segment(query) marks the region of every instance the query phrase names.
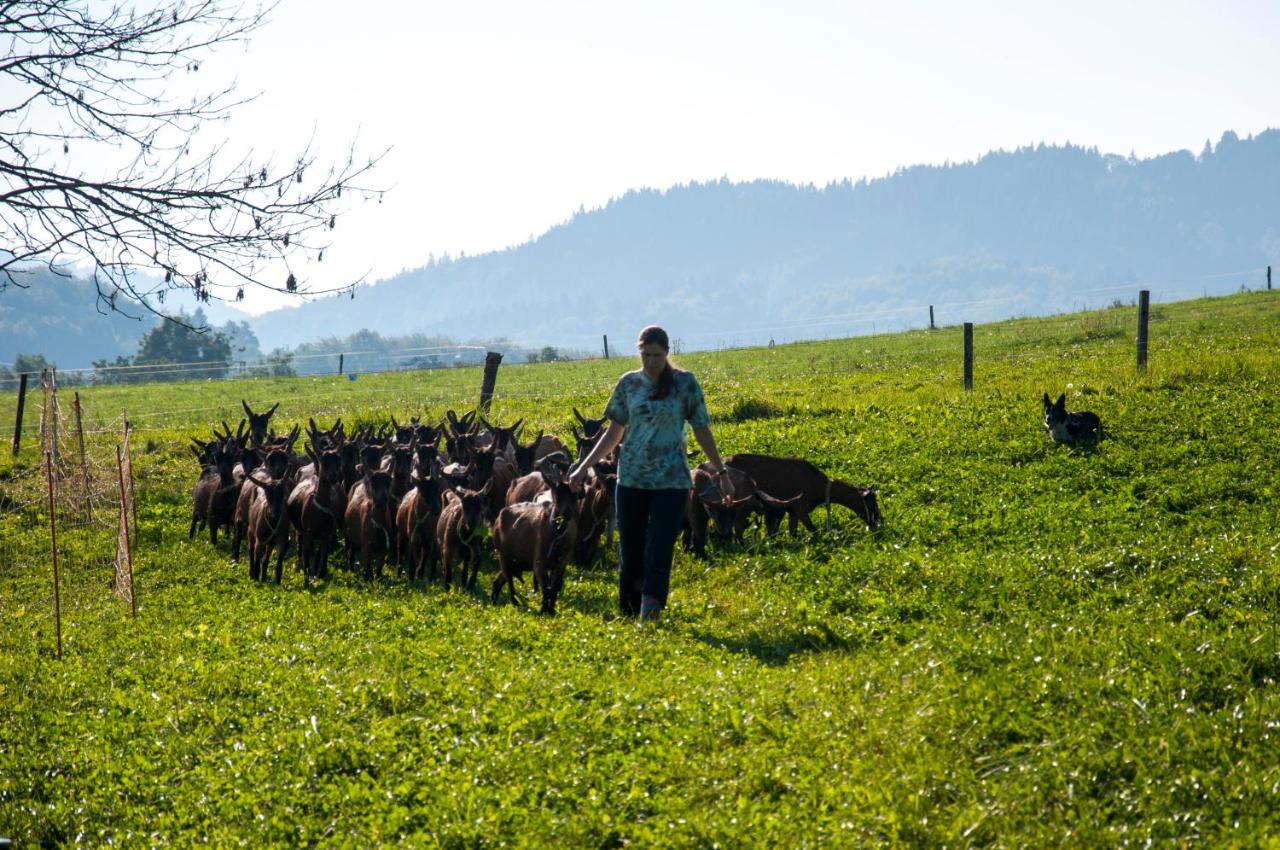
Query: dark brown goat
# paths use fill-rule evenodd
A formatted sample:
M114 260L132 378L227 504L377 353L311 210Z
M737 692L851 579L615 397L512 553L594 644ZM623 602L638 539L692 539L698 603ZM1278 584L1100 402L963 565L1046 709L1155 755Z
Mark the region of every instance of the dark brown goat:
M344 516L349 568L354 570L358 552L365 579L371 581L376 572L380 578L384 561L394 547L395 519L393 502L391 496L391 475L381 471L369 471L351 490Z
M516 600L513 581L529 568L534 573L534 585L542 591L541 612L554 615L556 601L563 584L565 568L576 537L576 497L565 481L557 485L550 498L503 507L494 526L493 537L500 570L492 586L491 601L496 603L504 584L509 587L512 603Z
M546 456L558 452L562 452L567 458L569 454L567 448L555 435L547 434L541 437L536 447L534 458L535 464L539 460Z
M329 552L337 531L344 521L346 505L346 492L343 487L341 455L338 451L329 450L317 455L314 446L308 446L308 454L317 473L300 480L292 489L287 504L290 521L298 533L300 568L306 582L314 577L323 578L327 576Z
M397 503L412 488L411 476L416 454L416 446L411 443L403 445L396 445L389 454L383 456L381 463L381 470L390 473L392 477L392 497Z
M213 451L214 464L205 467L193 491L193 511L189 534L189 539L194 537L197 529L209 528L211 542L216 545L218 529L223 526L232 526L234 519L234 511L240 483L234 476L234 454L223 444Z
M607 530L611 537L614 518L614 502L617 478L615 464L599 463L591 470L578 506L577 533L574 550L574 563L585 568L591 567L600 551L600 538Z
M444 587L449 587L452 582L452 564L455 556L461 557L462 567L461 586L474 588L481 558L481 542L484 527L483 514L489 491L483 490L450 489L443 491L440 514L436 526L436 539L444 571Z
M540 429L538 434L529 445L521 445L517 439L514 445L514 459L518 475L525 475L532 471L537 450L542 440L544 432Z
M431 468L429 475L416 478L413 486L400 501L396 516L397 535L400 547L400 565L403 570L407 560L412 566L408 570L411 580L425 578L428 564L430 568L429 580L434 580L439 553L436 543L435 530L441 508L440 491L440 479Z
M266 481L250 474L245 481L254 486L250 488L254 494L250 509L248 525L248 546L250 565L250 575L252 579L265 581L267 568L273 549L276 554L275 583L280 585L289 539L289 523L285 505L288 484L285 479Z
M607 419L603 417L596 419L587 418L580 413L576 407L571 407L573 414L582 427L582 434L585 438L594 440L603 429Z
M242 406L248 418L250 440L257 443L265 443L268 439L268 428L271 417L279 406L278 402L262 413L255 413L242 398Z
M242 455L243 474L235 476L240 483L237 495L233 519L232 560L238 563L241 544L248 536L252 504L257 492L256 488L244 486L243 481L256 470L265 467L268 477L272 480L282 480L288 472L288 455L281 451L274 451L267 455L265 463L259 462L260 452L254 449L247 449Z
M541 493L551 490L554 482L560 479L550 473L545 475L539 471L534 472L517 478L509 485L504 501L507 507L518 503L531 502Z
M795 533L797 520L812 532L816 530L809 515L816 506L827 505L829 527L830 505L834 503L848 508L861 518L872 531L883 525L875 487L860 487L829 478L814 465L802 459L782 458L756 454L742 453L725 458L726 465L743 470L755 480L759 488L777 499L788 500L798 495L803 496L797 511L790 521L790 531Z

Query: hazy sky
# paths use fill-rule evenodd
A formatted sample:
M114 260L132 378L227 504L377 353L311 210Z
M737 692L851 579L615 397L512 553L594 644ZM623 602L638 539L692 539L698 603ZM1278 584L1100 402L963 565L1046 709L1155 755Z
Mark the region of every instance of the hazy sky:
M365 152L392 147L374 180L390 189L382 203L355 204L340 224L324 264L307 269L304 279L318 286L338 285L369 270L371 280L424 264L430 254L474 254L520 243L585 207L590 209L631 188L668 186L694 180L771 178L818 183L883 174L899 166L971 159L989 150L1037 142L1071 142L1142 157L1182 147L1196 151L1229 128L1243 136L1280 124L1280 2L1253 2L846 2L492 2L470 3L285 0L246 50L223 51L205 66L211 77L233 67L243 92L263 92L228 125L210 129L287 158L313 135L336 157L354 137ZM273 304L254 293L246 306L257 311Z

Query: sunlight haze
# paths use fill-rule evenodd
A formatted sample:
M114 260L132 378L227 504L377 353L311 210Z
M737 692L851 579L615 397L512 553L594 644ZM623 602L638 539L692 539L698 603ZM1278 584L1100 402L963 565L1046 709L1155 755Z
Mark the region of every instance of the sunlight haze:
M882 176L901 166L973 159L992 149L1067 141L1140 158L1182 148L1197 151L1229 129L1243 136L1280 124L1280 105L1268 80L1280 79L1280 7L1266 3L1078 3L1053 7L1018 3L726 3L377 3L358 15L348 3L285 0L241 56L224 49L209 64L213 76L233 65L242 93L263 93L229 122L205 132L252 139L255 149L290 156L315 133L322 160L340 157L352 138L363 156L392 147L371 181L388 190L381 202L353 203L323 264L309 266L302 279L313 288L339 286L366 273L370 282L425 263L431 255L475 254L522 243L584 208L592 209L631 189L719 179L775 178L804 184ZM289 300L252 290L244 306L256 313Z

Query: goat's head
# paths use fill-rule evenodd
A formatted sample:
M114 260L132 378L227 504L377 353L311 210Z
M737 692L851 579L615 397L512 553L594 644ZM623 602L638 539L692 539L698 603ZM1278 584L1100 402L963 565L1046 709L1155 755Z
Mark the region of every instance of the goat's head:
M516 466L521 475L529 474L532 470L538 447L541 442L544 432L541 428L534 440L529 445L521 445L517 439L514 449Z
M247 475L246 480L261 490L273 520L277 520L282 517L287 493L287 485L283 480L277 479L266 481L254 475Z
M573 414L582 427L582 436L588 439L594 439L602 429L606 420L604 418L594 419L588 418L581 414L576 407L571 407Z
M248 405L246 401L242 399L242 406L248 418L250 438L256 442L263 442L267 441L268 426L271 418L278 406L278 402L262 413L255 413Z

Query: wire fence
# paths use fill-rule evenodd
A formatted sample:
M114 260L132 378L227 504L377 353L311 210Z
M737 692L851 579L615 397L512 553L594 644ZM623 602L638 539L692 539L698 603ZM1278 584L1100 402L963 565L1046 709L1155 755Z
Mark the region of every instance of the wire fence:
M42 642L39 651L63 655L63 623L74 618L75 612L100 605L106 598L117 597L128 611L136 614L132 562L136 527L129 424L122 414L105 427L84 429L84 409L77 391L67 403L51 370L43 374L34 410L39 430L37 451L15 461L7 470L0 491L0 571L11 581L33 584L23 594L27 615L34 619Z

